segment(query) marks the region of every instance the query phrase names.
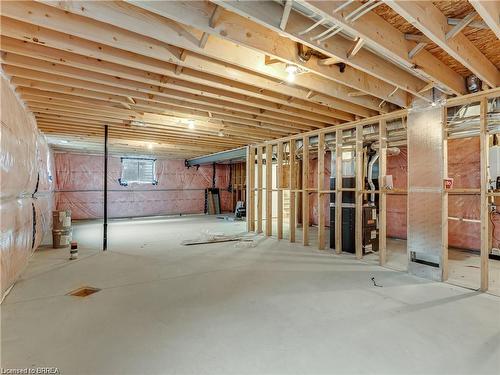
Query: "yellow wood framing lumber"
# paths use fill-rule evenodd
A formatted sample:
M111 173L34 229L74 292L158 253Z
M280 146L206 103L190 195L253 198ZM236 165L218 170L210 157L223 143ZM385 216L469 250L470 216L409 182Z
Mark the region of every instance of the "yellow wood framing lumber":
M486 98L483 98L480 103L480 160L481 200L480 211L481 219L480 236L481 240L480 257L480 287L482 291L488 290L489 282L489 250L488 246L489 242L488 234L489 226L488 191L488 159L489 151L488 128L487 118L488 106L488 102Z
M239 2L216 2L221 6L234 12L242 12L242 7L246 8L243 16L224 11L216 28L210 29L205 15L216 5L202 2L145 2L137 1L132 3L138 7L154 12L165 17L212 34L233 42L253 49L288 62L298 64L326 78L331 79L338 83L364 91L382 99L390 99L383 96L387 88L387 95L390 91L383 81L371 76L367 73L357 71L349 68L343 73L320 66L316 63L316 59L312 59L307 63L300 63L296 58L295 43L291 40L280 37L279 33L290 35L290 28L297 29L293 39L309 43L309 39L299 36L298 32L302 30L304 22L298 23L296 17L301 17L297 12L291 12L285 32L279 29L279 23L282 13L282 7L278 4L267 2L260 2L257 8L255 4ZM246 13L247 10L260 12L260 16L265 15L276 19L275 25L265 25L274 26L272 30L257 24L261 20ZM401 106L406 105L406 97L399 95L388 101ZM351 47L339 39L337 44L342 44L337 48L343 48L343 60L346 56L346 52ZM371 66L370 70L377 69L381 64L376 64ZM319 47L325 48L325 44L321 43ZM331 47L327 49L331 56ZM408 77L402 72L410 81L414 78ZM381 90L373 90L374 86Z
M465 80L457 73L434 56L430 52L423 50L415 56L408 56L409 51L413 50L417 44L415 41L406 40L405 35L381 17L373 12L369 12L363 15L362 22L350 22L344 18L360 5L358 1L351 3L341 12L333 12L336 6L335 2L299 0L304 5L326 19L341 25L344 29L361 38L368 44L385 55L407 67L418 72L426 77L431 81L437 82L439 86L452 93L461 94L466 94ZM423 94L422 90L418 90L419 94Z
M336 131L336 171L335 198L336 196L335 205L335 250L338 255L342 252L342 145L343 143L342 132L340 129Z
M263 146L258 146L257 149L257 187L256 185L257 193L257 224L256 233L262 233L263 205Z
M285 80L286 74L281 67L262 66L261 62L264 57L262 53L227 42L218 38L210 39L204 49L198 48L198 37L193 37L193 31L186 29L172 21L124 3L106 2L92 2L50 3L50 5L62 7L63 11L40 4L21 2L21 4L10 4L2 8L3 14L12 18L2 17L3 28L2 34L25 40L43 40L43 44L63 49L62 44L74 44L73 40L83 38L70 50L84 55L93 56L116 52L112 47L121 48L121 58L125 57L125 65L136 57L151 63L147 58L159 59L217 75L281 92L293 92L304 98L307 91L294 86L283 85L276 81L265 79L262 75ZM359 103L376 110L377 103L371 99L357 101L347 98L345 86L334 85L331 81L308 77L304 75L295 82L310 89L314 88L330 97L325 97L322 102L342 105L343 109L362 110L362 107L350 103ZM198 52L189 54L184 62L178 58L183 50ZM71 37L65 36L61 41L61 36L51 30L70 33ZM32 23L42 27L15 22L13 19ZM244 69L236 69L223 63L228 62ZM209 31L208 16L202 18ZM83 48L94 50L92 53L79 51ZM103 38L103 33L114 37L109 39ZM99 43L99 49L95 49L92 42ZM155 65L160 65L159 71L161 75L161 64L157 59ZM80 17L76 14L81 14L86 17ZM74 26L69 29L68 24ZM254 71L260 75L250 73Z
M247 227L247 231L251 232L255 232L255 154L256 148L249 145L248 150L248 156L246 161L247 171Z
M264 101L260 99L252 100L245 96L215 89L202 85L195 84L178 78L170 79L161 76L153 77L154 75L143 72L136 72L135 76L131 74L130 78L123 76L118 76L116 70L110 69L105 73L99 73L69 66L49 62L13 54L2 54L2 63L15 67L23 67L29 69L25 74L33 70L46 73L52 73L70 78L77 77L81 80L101 84L106 84L114 87L132 91L128 92L129 96L134 95L133 91L148 93L140 98L149 99L151 94L174 99L183 98L189 103L211 104L229 110L241 111L264 118L272 118L282 120L286 120L292 124L305 127L324 127L330 122L336 122L333 118L321 115L313 114L309 117L306 113L299 111L298 116L294 115L295 110L288 106L280 107L273 103ZM120 90L122 95L126 96L127 92ZM148 76L148 79L141 79L142 76Z
M500 38L500 4L498 1L480 0L470 0L469 2L474 8L488 26L496 35L499 40Z
M364 186L363 165L363 125L356 125L355 166L355 186L356 184L355 193L355 254L357 259L361 259L363 256L363 248L362 239L363 231L362 227L363 221L362 217L363 209L363 196L362 191Z
M325 176L325 134L319 134L318 139L318 169L317 173L318 183L318 192L317 197L318 203L318 250L325 250L325 204L326 194L321 193L325 188L324 184Z
M282 188L283 188L282 184L283 174L283 156L284 148L283 142L278 142L277 147L277 167L276 184L278 189L277 196L277 239L283 239L283 192Z
M342 119L351 119L351 116L324 106L298 99L291 105L288 100L289 95L276 94L263 91L257 87L197 72L191 69L184 68L181 74L176 75L176 65L167 63L162 64L163 74L127 67L121 64L115 64L102 60L63 51L31 43L25 43L8 37L2 36L2 51L12 52L12 54L3 54L4 60L14 64L26 64L27 59L21 59L18 55L27 56L58 64L55 66L66 65L70 67L83 69L93 72L106 74L123 79L135 80L144 83L173 88L171 96L175 95L184 97L190 93L197 101L221 99L236 103L249 105L263 110L263 114L268 110L319 121L334 123L338 116ZM73 48L80 48L77 43Z
M309 210L309 191L308 193L309 186L308 182L309 178L309 137L303 137L302 158L302 227L303 231L302 236L302 242L304 246L309 245L309 224L310 219Z
M272 154L273 146L269 143L266 147L266 161L265 165L266 171L266 223L265 232L266 236L272 236L272 226L273 222L272 217L272 175L273 175L272 171L273 167L272 158L273 152Z
M296 164L295 159L296 143L294 139L289 142L289 183L288 183L290 191L290 199L289 206L290 204L289 221L289 239L291 243L295 242L296 234L296 191L295 193L296 185Z
M359 75L363 73L367 74L366 79L379 86L382 90L377 93L358 86L352 82L341 82L360 91L365 91L380 98L399 105L406 106L401 102L395 103L407 95L403 92L395 97L389 97L390 90L388 86L397 86L418 96L418 89L426 83L422 80L398 67L387 63L387 61L366 50L359 51L355 57L347 59L348 52L352 46L351 42L337 34L318 43L310 39L326 28L322 26L304 34L299 34L309 27L314 21L296 12L291 13L285 31L280 30L276 21L281 14L281 8L278 4L271 2L261 2L257 8L250 2L214 1L219 5L268 28L278 35L278 32L284 33L291 39L296 40L329 56L338 58L353 68L347 67L342 76L352 75L349 70L353 70L352 74L358 75L356 80L360 79ZM310 62L303 65L319 74L319 69L315 69ZM290 52L296 53L292 48L282 44L280 50L286 49ZM300 64L294 57L286 59ZM256 40L253 33L256 44L262 45L262 42ZM316 67L322 67L315 63ZM281 54L280 58L285 57Z
M431 2L425 1L421 2L413 1L392 1L385 1L388 5L456 60L466 67L491 87L496 87L500 86L500 73L493 63L486 58L465 35L459 33L453 38L446 40L446 33L454 27L448 25L446 16Z
M441 234L442 236L441 240L442 246L441 257L442 281L446 281L449 275L448 242L448 214L449 216L448 207L449 190L443 188L442 199L442 209L441 213L442 215L441 222L442 230ZM443 170L443 180L448 177L448 132L446 127L447 123L447 108L443 106L442 111L442 148Z
M387 261L387 243L386 239L387 235L387 196L384 190L383 181L387 173L387 136L386 121L382 119L379 123L379 188L381 189L381 193L379 193L379 220L378 224L379 228L379 265L385 265Z

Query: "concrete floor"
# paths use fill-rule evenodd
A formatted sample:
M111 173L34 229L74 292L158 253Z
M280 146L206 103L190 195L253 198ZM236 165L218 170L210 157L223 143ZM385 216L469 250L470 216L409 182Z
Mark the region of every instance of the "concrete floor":
M114 221L110 226L110 250L105 253L97 251L100 245L100 225L92 222L75 225L74 236L80 243L80 259L68 262L68 250L45 249L36 252L22 278L15 286L2 305L2 367L57 366L63 374L317 374L324 373L405 374L498 374L500 370L500 298L447 284L431 282L353 258L270 238L258 237L256 247L230 243L183 247L180 241L195 238L205 230L235 234L244 231L244 223L218 220L212 217L192 216L176 218ZM100 292L84 298L66 296L68 292L84 285L102 288ZM373 286L372 277L383 287Z
M449 274L448 283L476 290L480 289L480 257L479 253L462 249L453 248L449 248L448 251ZM387 262L386 266L393 269L403 271L407 270L407 264L408 260L407 253L406 240L387 238ZM489 284L488 293L498 296L500 296L500 261L496 260L490 259L488 264L489 272ZM369 254L363 258L373 262L378 262L378 254Z

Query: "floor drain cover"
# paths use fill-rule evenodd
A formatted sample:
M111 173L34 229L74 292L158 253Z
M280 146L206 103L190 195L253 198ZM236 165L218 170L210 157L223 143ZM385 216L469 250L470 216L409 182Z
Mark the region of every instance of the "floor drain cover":
M102 289L91 287L85 286L87 287L82 287L72 291L68 293L68 295L80 297L86 297L97 292L101 290Z

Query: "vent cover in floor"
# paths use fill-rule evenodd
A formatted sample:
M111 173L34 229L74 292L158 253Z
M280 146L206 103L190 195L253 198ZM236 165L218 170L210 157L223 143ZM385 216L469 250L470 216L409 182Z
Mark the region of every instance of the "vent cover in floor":
M102 289L91 287L86 286L74 290L68 293L67 295L75 296L80 297L86 297L90 295L100 291Z

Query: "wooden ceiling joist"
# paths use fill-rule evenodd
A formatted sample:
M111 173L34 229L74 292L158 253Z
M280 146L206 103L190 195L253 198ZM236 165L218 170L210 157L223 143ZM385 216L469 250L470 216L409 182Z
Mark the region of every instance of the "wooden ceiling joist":
M445 35L445 39L448 40L454 37L459 33L466 27L476 18L477 14L478 13L474 11L469 14L465 17L448 31L447 31Z
M216 28L212 29L208 25L210 13L215 5L205 4L210 7L197 12L196 6L204 6L202 2L189 2L188 14L183 17L184 22L190 22L195 11L196 18L200 16L203 23L197 23L198 18L193 21L198 29L228 39L233 35L228 27L236 28L234 33L243 37L233 40L241 47L236 49L234 44L218 38L211 39L202 51L192 40L195 30L163 17L148 12L132 5L122 4L118 6L112 2L85 2L85 7L77 1L60 5L64 9L76 13L71 15L72 33L77 34L73 29L78 28L78 36L116 47L153 57L168 56L175 61L172 45L193 51L209 57L218 59L255 72L280 78L285 82L287 74L282 68L278 70L274 67L262 66L262 56L266 50L273 51L279 43L284 43L283 49L289 48L289 45L296 45L291 41L281 37L278 43L279 35L275 33L275 39L266 37L268 44L273 42L272 46L265 45L260 49L256 50L253 45L246 42L240 25L248 28L246 35L259 35L259 26L235 15L236 19L228 19L230 13L225 11L221 16ZM36 25L67 32L68 15L64 12L60 13L41 4L34 6L28 4L23 6L11 7L8 16L20 20L28 19ZM322 92L324 85L337 92L333 96L350 102L349 97L340 95L347 89L344 85L362 85L367 90L380 97L379 91L370 89L370 79L361 74L362 77L353 76L354 72L343 74L323 69L318 69L328 81L321 86L308 84L308 79L295 80L297 84L311 89L317 87L318 92ZM115 39L103 40L102 32L114 35ZM165 2L164 5L179 6L180 2ZM162 41L171 44L166 52L163 44L157 41ZM332 84L331 80L341 83L341 87ZM97 23L88 22L90 18L101 22ZM83 20L77 17L76 14L84 14ZM314 70L315 64L309 64L309 68ZM134 31L134 33L127 32L123 29ZM114 30L110 25L118 26ZM55 6L60 3L49 3ZM207 11L206 18L203 11ZM44 17L48 13L51 17ZM407 101L402 99L401 104ZM240 48L246 46L251 48ZM188 63L190 55L186 60ZM106 26L102 22L107 22Z
M57 63L49 63L48 56L60 56L55 49L34 45L30 52L23 52L22 46L16 46L17 41L5 37L1 40L7 42L1 46L7 51L15 51L14 55L6 53L1 57L5 62L10 61L14 64L23 64L28 67L37 65L44 66L45 71L75 71L76 67L87 70L89 73L76 75L82 77L99 75L101 73L110 76L102 82L114 81L113 85L124 86L124 82L138 81L150 88L151 84L175 90L166 92L163 94L190 100L195 99L199 102L205 100L209 102L220 98L222 102L227 101L223 104L228 106L232 102L261 109L266 109L272 112L279 112L284 115L295 115L310 120L314 120L328 123L335 122L339 116L343 121L353 117L342 111L333 110L326 108L322 111L313 112L315 106L310 106L304 101L299 100L290 106L286 96L269 98L273 101L267 101L263 99L216 88L206 85L184 80L184 75L177 76L172 72L172 76L162 75L99 60L76 55L61 57ZM31 64L29 59L20 57L17 53L22 53L38 59ZM80 69L77 73L84 73ZM204 99L207 95L211 99Z
M469 0L470 3L488 26L495 34L499 40L500 38L500 2L496 1L484 0Z
M217 147L212 144L189 145L185 143L185 140L169 136L158 137L146 132L138 132L133 129L120 130L113 125L109 125L110 134L110 138L137 140L145 143L154 142L159 144L168 145L172 149L178 149L203 152L208 147L216 152L216 150L220 151L224 150L224 146ZM44 132L56 133L60 134L75 135L75 130L71 125L53 124L40 121L39 127ZM93 125L80 130L79 135L101 135L103 132L103 125ZM168 143L171 142L182 141L182 145L174 143Z
M74 116L75 117L95 119L95 120L122 123L125 121L133 121L142 122L148 124L164 125L170 128L176 128L184 132L188 130L187 125L166 119L165 115L146 113L142 115L134 113L129 113L121 111L115 112L111 109L97 109L91 106L87 107L80 104L78 108L61 104L45 103L40 103L32 101L29 104L33 112L61 115L68 117ZM289 132L280 132L264 128L251 132L248 126L233 122L232 124L238 126L232 126L228 133L242 137L246 140L272 138L285 134L292 134ZM220 129L216 126L197 122L195 131L191 132L195 134L216 135Z
M391 76L406 88L419 79L411 75L407 77L405 72L397 69L386 69L386 64L376 56L363 55L351 63L360 62L359 71L348 67L344 72L317 64L317 59L313 57L306 63L297 60L296 43L292 40L297 40L312 47L320 50L331 57L337 57L345 61L351 43L343 38L327 43L323 42L318 45L309 41L309 35L297 35L309 25L309 21L295 12L291 12L285 31L278 28L282 13L282 8L279 4L272 2L260 2L258 7L250 2L215 2L221 6L230 10L223 13L216 28L209 28L207 15L216 4L202 2L139 2L131 2L139 7L188 26L212 33L217 36L302 67L324 77L346 86L360 90L374 96L388 101L400 106L406 106L406 95L402 94L388 99L387 95L391 90L391 84L377 76ZM280 37L284 34L292 39ZM269 23L262 21L261 17L265 18ZM381 70L386 71L383 75ZM404 78L408 80L403 83Z
M466 94L465 79L470 70L488 85L497 87L500 81L498 63L489 50L483 55L475 46L473 25L482 24L480 32L494 36L482 26L487 25L499 36L499 7L495 2L472 0L466 12L452 14L436 3L388 0L389 7L376 0L332 2L305 0L241 2L220 0L202 1L40 1L3 1L1 9L0 49L2 69L56 150L102 153L103 125L109 125L111 153L154 154L176 158L189 157L272 140L291 138L355 120L366 121L377 115L385 116L399 107L408 107L416 98L432 102L434 87L450 95ZM411 24L400 25L394 19L394 9ZM289 76L289 65L297 66L297 74ZM451 22L440 10L448 16L463 18ZM416 36L415 27L423 34Z
M2 15L10 17L2 19L3 28L2 34L22 40L43 41L44 45L126 65L141 63L144 70L163 74L163 64L160 60L188 67L215 75L282 92L287 92L305 100L306 89L299 94L295 87L281 84L286 80L287 75L283 68L262 65L263 54L244 48L238 48L233 44L217 38L211 39L205 49L201 50L193 40L192 35L174 22L152 14L145 19L140 17L140 9L124 3L118 7L112 2L86 2L84 7L86 18L37 3L21 2L2 7ZM331 81L314 79L310 80L303 76L296 83L309 89L317 87L317 91L329 96L326 105L330 100L335 103L344 104L344 111L352 102L354 110L362 109L361 105L375 110L379 104L376 100L354 101L347 96L347 88L341 85L332 85ZM63 3L68 8L75 12L81 11L77 3ZM187 56L183 62L178 58L183 50L196 52ZM249 72L249 70L281 81L268 82L261 76ZM218 59L248 70L243 71L213 59ZM132 20L135 15L135 22L130 25L124 23L128 19ZM354 113L365 117L374 115L365 111L365 114ZM103 38L103 34L112 35L112 38ZM112 24L103 24L107 20ZM131 29L137 32L124 30Z
M188 149L193 149L202 150L208 147L215 150L222 150L227 147L236 147L240 143L236 142L230 143L224 142L224 137L219 137L219 145L215 140L207 141L199 140L192 143L184 137L180 137L173 134L163 133L159 132L155 133L149 129L142 130L137 128L124 127L120 125L112 124L108 124L112 135L134 138L141 140L140 136L144 142L148 142L155 141L170 144L179 148ZM39 125L45 129L55 132L59 131L72 132L75 134L75 126L73 123L53 122L40 118ZM97 134L101 133L104 125L94 124L89 124L80 127L79 131L84 132L89 132L91 131Z
M369 12L363 16L363 22L351 23L344 17L358 7L358 0L346 5L342 12L334 12L336 2L320 1L298 0L312 11L327 19L340 25L348 31L362 38L366 43L408 69L415 70L437 83L447 91L457 94L466 94L464 79L429 52L422 49L426 44L415 43L406 39L404 34L373 12Z
M491 87L496 87L500 85L500 72L474 45L467 37L460 32L453 37L447 40L445 34L454 27L448 25L446 16L430 1L392 1L385 1L389 6L399 14L452 57L472 72Z
M316 121L324 123L335 123L338 119L333 116L329 117L321 113L316 113L291 106L284 98L277 103L268 101L210 87L206 85L202 85L183 80L177 77L171 79L167 77L130 68L123 67L110 63L102 64L96 69L90 60L82 59L79 64L73 64L65 65L26 57L15 54L3 53L2 58L3 62L13 65L36 69L46 72L52 72L71 77L75 76L85 78L94 82L110 83L114 86L132 89L136 88L135 82L137 82L137 90L170 97L183 99L199 103L207 103L222 106L233 106L237 109L251 113L258 113L270 116L280 116L276 117L294 122ZM338 117L345 120L353 116L340 111L335 111ZM161 87L169 88L162 92ZM131 93L128 97L134 97ZM9 50L9 46L4 48Z

